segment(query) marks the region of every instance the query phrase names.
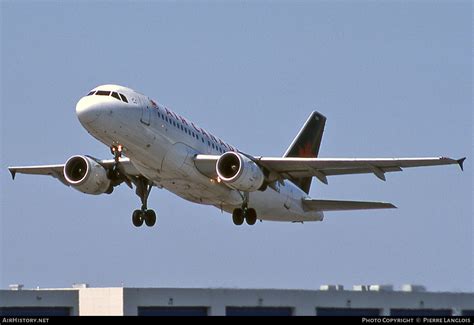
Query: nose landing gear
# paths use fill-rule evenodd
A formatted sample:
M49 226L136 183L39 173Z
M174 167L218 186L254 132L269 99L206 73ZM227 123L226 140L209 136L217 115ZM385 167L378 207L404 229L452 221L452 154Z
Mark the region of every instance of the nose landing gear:
M132 222L135 227L141 227L145 223L149 227L155 226L156 221L156 214L154 210L147 208L147 201L150 193L152 189L153 185L149 180L142 176L140 176L134 179L128 180L127 184L132 188L131 181L136 185L136 194L140 197L142 205L140 209L135 210L132 214ZM114 146L110 147L111 152L114 156L115 163L112 169L109 170L109 179L111 179L113 183L117 181L119 184L122 180L122 178L118 166L120 162L120 158L122 157L123 146L121 145Z
M135 227L139 227L143 225L144 221L148 227L154 226L156 222L156 213L151 209L147 209L147 200L151 191L153 186L151 182L147 179L143 177L139 177L135 183L136 187L136 194L140 197L142 205L141 210L135 210L132 215L132 222Z
M114 159L117 164L119 162L119 158L122 156L123 146L121 145L114 146L116 145L110 147L110 149L113 156L114 154Z

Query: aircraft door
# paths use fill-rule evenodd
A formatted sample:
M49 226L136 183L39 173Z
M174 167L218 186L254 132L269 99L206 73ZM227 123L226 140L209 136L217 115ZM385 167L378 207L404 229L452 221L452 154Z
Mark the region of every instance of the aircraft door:
M140 121L144 124L148 126L150 125L151 113L150 101L144 98L140 98L142 108L142 112Z

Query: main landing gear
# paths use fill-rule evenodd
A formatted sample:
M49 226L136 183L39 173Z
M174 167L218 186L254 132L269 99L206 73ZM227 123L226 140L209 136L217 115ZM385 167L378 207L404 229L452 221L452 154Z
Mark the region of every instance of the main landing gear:
M147 200L153 186L147 179L143 177L139 177L135 184L136 184L136 194L140 197L142 206L140 210L135 210L132 215L132 222L135 227L139 227L143 225L144 221L148 227L154 226L156 222L156 213L151 209L147 209Z
M138 210L138 209L133 212L132 217L132 222L135 227L140 227L142 226L144 222L149 227L153 227L156 222L156 214L153 209L142 210Z
M255 209L251 208L248 208L245 204L242 208L238 208L234 209L232 215L233 223L236 225L242 225L244 221L245 220L248 225L254 225L256 222L257 218L257 214Z

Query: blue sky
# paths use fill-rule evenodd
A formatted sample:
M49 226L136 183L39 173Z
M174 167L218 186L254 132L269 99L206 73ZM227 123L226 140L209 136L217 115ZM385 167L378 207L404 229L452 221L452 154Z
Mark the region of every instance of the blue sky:
M473 291L472 122L472 4L468 1L416 1L262 2L214 1L190 2L78 2L1 1L1 149L0 288L12 283L23 283L28 287L61 287L84 281L94 286L141 286L287 288L317 289L321 284L389 284L418 283L437 291ZM468 156L464 173L454 166L411 169L387 175L386 183L371 175L331 177L327 186L314 180L310 195L318 198L387 201L399 206L398 210L328 213L323 223L294 224L265 222L250 226L234 227L230 216L210 207L194 205L163 190L153 190L149 204L158 214L157 227L135 229L131 223L131 212L139 206L139 199L123 184L112 195L88 196L66 187L52 178L19 175L13 183L6 168L10 165L62 163L76 153L110 159L109 149L88 135L75 116L75 103L91 89L106 82L129 86L166 105L244 151L258 155L281 156L311 111L317 109L328 118L319 156L328 157Z

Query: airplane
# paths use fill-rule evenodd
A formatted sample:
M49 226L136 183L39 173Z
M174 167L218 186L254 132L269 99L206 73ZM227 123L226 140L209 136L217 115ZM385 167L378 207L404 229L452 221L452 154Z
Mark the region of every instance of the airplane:
M326 211L397 208L391 203L315 199L308 196L313 177L328 185L328 176L369 173L384 181L386 172L396 172L409 167L458 164L462 171L465 158L455 159L444 157L404 158L318 158L326 117L316 111L312 112L282 157L255 156L240 150L163 105L138 92L126 87L111 84L96 87L78 101L75 112L83 127L95 138L110 148L114 158L103 160L87 155L73 155L64 164L8 167L14 180L17 173L27 174L48 175L81 192L94 195L111 194L116 186L124 183L133 189L141 201L141 208L132 212L132 224L138 228L144 223L151 228L156 222L156 213L148 207L148 198L153 187L163 188L191 202L206 205L211 205L231 214L234 225L253 225L259 220L295 222L322 221Z

